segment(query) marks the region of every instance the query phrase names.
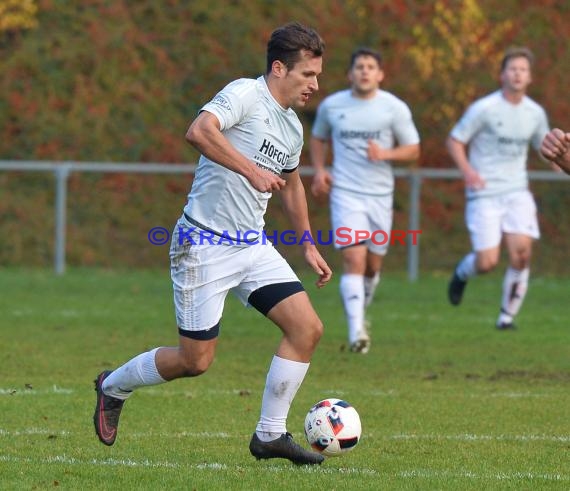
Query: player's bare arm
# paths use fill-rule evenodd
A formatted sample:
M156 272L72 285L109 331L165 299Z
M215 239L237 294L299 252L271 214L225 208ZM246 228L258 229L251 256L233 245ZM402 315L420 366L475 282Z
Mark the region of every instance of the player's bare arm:
M467 157L467 145L450 136L447 140L446 143L447 150L455 164L463 174L466 187L474 189L481 189L485 187L485 181L471 165Z
M375 161L387 160L392 161L413 161L418 159L420 154L420 148L419 144L405 145L397 146L390 149L382 147L373 140L368 140L368 159L374 162Z
M547 134L542 143L540 151L543 156L550 161L558 165L566 173L570 174L570 133L566 133L558 128L556 128Z
M310 140L310 145L311 161L315 174L312 181L311 190L312 193L315 197L320 198L327 196L330 191L332 183L332 177L330 173L326 168L326 160L330 144L329 141L311 137Z
M282 206L295 231L296 235L299 239L308 231L312 234L308 216L308 209L304 187L298 171L285 174L287 184L281 191ZM313 242L307 240L303 242L302 246L304 250L304 257L306 261L319 276L316 284L319 288L326 285L332 276L332 271L321 255Z
M280 190L285 184L284 180L270 172L260 168L235 149L220 130L220 124L216 116L203 110L193 122L186 133L186 140L202 154L211 160L245 177L255 189L261 192L270 192Z

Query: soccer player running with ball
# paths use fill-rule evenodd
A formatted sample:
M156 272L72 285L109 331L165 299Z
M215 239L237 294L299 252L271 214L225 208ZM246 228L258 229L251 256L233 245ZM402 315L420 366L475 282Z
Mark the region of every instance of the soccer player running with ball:
M312 193L318 197L330 195L331 222L334 231L343 227L366 232L383 231L390 236L392 224L394 183L392 162L417 160L420 151L419 138L409 107L393 94L379 88L384 76L381 54L372 49L364 47L355 50L351 56L348 76L351 87L326 97L318 107L310 141L311 158L315 174L312 185ZM349 345L352 352L365 354L369 351L371 340L365 310L370 304L379 281L383 259L388 250L389 240L355 240L349 244L335 243L335 247L340 248L343 262L343 274L340 281L340 292L347 320ZM333 154L332 171L327 170L326 165L331 144Z
M529 143L538 151L544 137L549 131L546 113L542 107L526 95L531 79L532 53L526 48L510 48L504 55L501 65L500 77L502 88L474 102L452 130L447 140L447 148L454 162L464 175L467 202L465 212L466 223L470 234L473 250L458 263L448 286L448 297L452 305L460 305L467 281L476 275L489 272L497 266L500 256L500 245L503 240L509 254L509 265L504 277L502 298L499 316L496 321L496 328L502 330L515 328L514 319L521 307L527 290L533 240L540 238L535 201L528 188L527 157Z
M112 445L116 439L120 412L125 401L139 387L156 385L182 377L196 377L207 371L214 358L225 298L230 289L245 304L251 305L277 325L283 334L268 371L259 420L249 446L251 454L258 459L285 458L297 464L321 464L323 456L299 446L287 431L286 420L293 400L307 372L312 355L323 332L323 326L297 276L271 243L261 239L267 203L273 192L280 192L285 211L299 236L310 229L306 198L298 168L303 142L302 126L293 108L302 108L318 88L317 78L322 70L323 41L315 30L297 23L291 23L274 30L268 43L266 74L256 79L238 79L229 84L204 106L187 131L186 138L201 153L194 181L183 213L175 227L170 250L171 268L179 343L178 347L159 347L137 356L113 371L103 371L96 379L97 402L94 418L96 433L103 444ZM322 287L331 279L331 270L314 245L304 242L304 258L318 276L317 286ZM199 239L205 231L226 239L210 244ZM245 230L249 239L238 239ZM259 238L252 237L251 231L256 231Z

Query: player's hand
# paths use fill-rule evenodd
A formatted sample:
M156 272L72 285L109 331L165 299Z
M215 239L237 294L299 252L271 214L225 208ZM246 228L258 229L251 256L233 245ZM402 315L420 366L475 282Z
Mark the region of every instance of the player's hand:
M480 176L478 172L471 168L464 173L465 186L470 189L477 190L483 189L485 187L485 183L484 179Z
M284 188L287 182L279 176L267 170L255 166L252 175L248 179L251 185L259 192L269 192L278 191Z
M542 143L540 150L543 156L549 160L554 161L561 157L569 151L570 151L570 133L565 133L561 130L556 128L546 135Z
M311 185L311 191L314 196L319 199L325 198L330 192L333 180L331 174L327 171L323 169L316 172L313 178Z
M389 153L387 149L385 149L372 140L368 140L368 148L367 153L368 159L372 161L389 160Z
M332 277L332 271L317 249L314 245L308 245L304 252L305 260L311 267L319 276L319 277L315 284L319 288L323 287L329 282Z

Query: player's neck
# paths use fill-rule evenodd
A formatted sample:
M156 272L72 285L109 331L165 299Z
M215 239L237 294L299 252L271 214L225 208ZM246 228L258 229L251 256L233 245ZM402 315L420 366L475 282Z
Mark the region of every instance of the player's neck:
M286 99L281 92L279 85L277 80L272 77L265 75L264 78L270 94L277 103L282 109L287 110L291 107L287 105Z
M367 99L371 99L375 97L379 89L377 88L367 91L359 91L357 90L353 87L351 91L352 96L356 98L365 100Z
M503 96L506 100L512 104L518 104L522 101L525 96L526 95L524 91L513 91L506 88L503 88L501 92Z

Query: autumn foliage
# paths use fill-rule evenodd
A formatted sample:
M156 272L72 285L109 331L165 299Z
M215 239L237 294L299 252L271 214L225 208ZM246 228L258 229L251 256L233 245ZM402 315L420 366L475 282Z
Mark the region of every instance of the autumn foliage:
M184 132L202 104L233 78L258 76L265 68L265 43L275 26L294 19L317 28L327 43L320 93L300 115L308 135L317 104L325 95L345 87L348 56L356 46L367 45L380 49L385 60L386 79L383 86L410 104L422 138L422 155L419 165L426 167L452 166L442 144L452 125L472 100L497 88L498 64L505 47L525 44L538 55L530 95L547 109L552 125L569 126L570 33L570 4L563 0L443 0L430 2L362 0L265 1L99 0L0 0L0 160L163 162L196 162L197 155L184 141ZM177 216L191 182L187 176L164 177L73 175L70 181L70 231L77 238L68 244L68 257L74 264L162 264L166 251L141 252L140 260L121 252L131 243L121 229L128 223L143 231L158 221L170 226ZM17 264L32 250L35 264L48 264L51 258L53 181L48 175L0 173L0 236L12 238L0 246L0 264ZM457 242L445 253L468 247L462 224L462 184L431 181L423 193L423 225L457 231ZM44 236L26 236L23 224L43 226ZM405 221L405 185L397 198L397 212ZM326 208L310 203L316 218L326 224ZM568 210L562 195L551 207ZM551 233L559 235L564 231L557 224ZM544 165L533 159L533 168ZM305 152L302 165L309 164ZM552 217L543 217L546 226Z

